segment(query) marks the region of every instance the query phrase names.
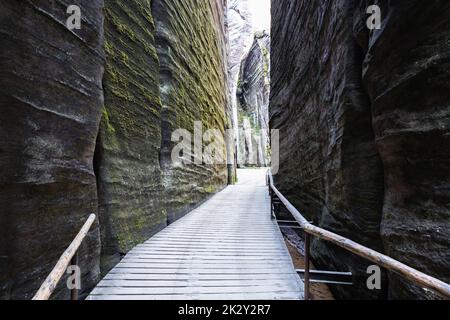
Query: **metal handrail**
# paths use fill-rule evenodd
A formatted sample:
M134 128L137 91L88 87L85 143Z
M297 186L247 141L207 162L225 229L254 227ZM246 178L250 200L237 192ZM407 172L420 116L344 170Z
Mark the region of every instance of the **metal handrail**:
M61 278L70 264L73 265L77 265L78 256L77 252L82 242L87 235L91 227L95 220L96 216L95 214L91 214L83 226L78 234L75 238L70 245L61 256L57 263L49 275L43 283L40 288L32 299L33 300L48 300L55 289ZM78 300L77 289L71 289L71 300Z
M410 267L388 256L366 247L339 235L316 226L307 221L303 216L283 195L274 185L273 177L269 169L266 175L272 202L272 193L273 191L305 232L306 237L305 242L305 265L305 298L309 299L309 257L310 235L317 237L335 244L357 255L373 262L401 276L411 282L422 287L429 289L441 295L446 298L450 298L450 285L442 281ZM272 214L272 203L271 205L271 216Z

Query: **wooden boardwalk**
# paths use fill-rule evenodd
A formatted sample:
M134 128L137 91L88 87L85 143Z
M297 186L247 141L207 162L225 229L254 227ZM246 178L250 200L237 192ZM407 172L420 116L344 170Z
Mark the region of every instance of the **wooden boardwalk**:
M206 202L144 243L135 247L98 285L91 293L88 299L95 300L181 300L191 300L282 299L303 299L303 284L295 272L292 262L277 224L270 219L268 189L265 185L265 170L240 170L238 185L229 186Z

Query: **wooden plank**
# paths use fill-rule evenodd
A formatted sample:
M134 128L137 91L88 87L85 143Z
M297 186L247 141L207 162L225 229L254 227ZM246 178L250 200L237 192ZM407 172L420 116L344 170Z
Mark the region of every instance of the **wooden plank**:
M259 242L231 241L224 242L224 241L217 242L211 243L211 241L206 240L202 241L193 239L188 243L180 240L167 242L162 240L154 241L148 241L139 246L165 245L163 246L177 246L181 245L190 246L199 246L199 245L203 247L207 246L228 247L235 247L239 245L241 246L248 247L256 246L262 248L280 248L282 244L281 241L277 243L278 242L271 242L273 243L268 242L264 243Z
M253 227L248 227L240 229L236 228L223 230L216 229L212 229L212 233L205 233L201 230L193 230L189 232L178 232L178 231L162 233L156 236L155 235L155 239L161 238L165 238L167 236L177 236L181 238L189 237L192 235L202 237L206 237L211 236L220 238L224 236L227 238L232 238L239 239L243 238L268 239L264 237L270 236L271 239L274 236L273 231L276 229L273 227L266 230L262 230L259 232L253 232Z
M229 253L219 252L213 253L209 251L207 255L203 253L198 253L192 252L194 253L185 252L181 253L177 252L155 251L151 252L147 251L140 251L136 249L133 249L132 254L147 255L158 255L162 256L183 257L193 257L209 259L211 257L223 257L229 259L236 257L250 257L275 258L277 257L282 258L286 258L290 257L288 253L271 254L255 253L250 254L240 253Z
M217 294L181 294L159 295L109 295L93 295L89 296L88 300L217 300L222 301L245 300L298 300L302 299L302 295L298 291L288 292L275 293L271 292L261 293L243 293L223 294L225 293Z
M223 263L227 261L277 261L282 260L291 261L291 257L287 254L256 256L235 256L231 256L209 255L208 256L200 255L196 256L187 254L185 255L147 254L140 254L130 253L127 255L127 259L144 259L149 261L149 263L156 260L195 261L220 261Z
M183 235L171 234L165 234L157 236L153 239L182 239L189 240L193 238L196 239L207 239L216 238L226 240L245 240L262 241L266 241L274 238L274 233L273 235L275 229L273 229L270 235L263 236L257 235L245 235L246 231L241 231L244 235L233 235L229 233L220 234L216 236L203 235L200 231L190 234ZM269 237L271 238L266 238Z
M272 241L268 241L263 239L246 238L236 239L228 238L226 239L222 238L222 242L217 242L217 244L223 243L224 244L234 244L238 243L243 244L248 244L246 245L253 244L260 245L261 247L271 245L279 245L283 243L282 240L272 237ZM192 242L193 243L197 242L211 244L212 242L216 243L216 239L220 239L221 238L208 237L201 237L195 236L182 238L180 237L175 237L167 236L164 243L178 243L182 242L186 244ZM148 244L159 243L156 241L154 242L146 242L142 244ZM161 238L156 239L161 241Z
M125 257L98 285L88 299L134 300L139 299L215 299L219 300L252 299L301 299L303 295L303 285L294 268L278 226L270 219L269 210L270 203L267 188L261 185L244 185L230 186L144 243L133 248Z
M135 268L140 269L142 268L154 270L160 270L162 269L167 270L172 269L181 270L186 269L191 270L194 272L199 272L211 270L229 269L238 270L247 270L251 269L266 270L274 270L267 268L268 264L243 264L239 263L229 264L223 264L219 263L215 264L189 263L185 263L181 262L177 264L158 264L138 263L125 261L118 264L115 268Z
M209 281L232 280L240 280L238 281L247 280L287 280L292 281L296 278L296 274L252 274L243 276L234 274L201 274L191 275L171 273L169 274L132 274L110 273L103 279L105 280L168 280L166 281L183 280L188 281L195 277L196 280L201 281Z
M168 274L172 273L187 274L237 274L241 275L252 274L271 274L275 271L272 269L258 269L236 268L216 268L212 269L202 268L192 268L186 267L186 268L158 269L152 268L150 266L146 267L116 267L109 273L123 273L146 274ZM277 269L277 274L292 274L291 270L285 267L281 267Z
M277 279L263 279L255 280L247 279L225 280L202 280L193 282L193 281L187 279L179 280L134 280L127 279L115 280L102 280L97 286L98 288L119 287L130 287L134 288L141 287L149 288L158 287L176 287L187 288L192 287L192 288L215 287L259 287L276 286L281 287L286 284L286 278L281 278Z
M207 294L205 293L214 294L226 294L235 293L239 294L246 293L261 293L268 292L277 293L287 291L293 291L297 288L293 284L289 285L289 283L285 282L285 286L259 286L255 287L249 286L222 287L224 286L210 287L197 287L193 286L185 287L138 287L134 288L126 287L96 287L91 294L133 294L137 295L150 294L183 294L198 293Z
M238 261L230 259L226 260L203 260L199 259L195 260L192 259L188 260L183 260L179 259L175 260L161 260L137 259L132 259L130 258L123 261L123 263L152 264L152 266L159 267L163 267L166 265L177 265L181 264L196 265L204 265L209 267L209 265L221 265L225 266L237 264L247 266L261 265L263 264L272 266L270 267L275 267L279 265L278 260L272 260L262 259L257 261L253 261L243 260Z
M233 253L238 252L243 254L252 253L275 253L279 252L279 249L252 248L236 247L237 248L213 247L172 247L152 246L147 247L140 247L135 249L141 252L179 252L183 253L186 252L209 253L223 252L224 253Z
M212 248L222 248L245 249L274 250L282 250L282 243L274 243L266 245L255 242L248 243L242 242L219 243L213 242L191 242L187 243L179 242L172 242L167 243L158 242L150 243L146 243L136 246L138 248L154 248L158 247L161 248L203 248L207 249Z

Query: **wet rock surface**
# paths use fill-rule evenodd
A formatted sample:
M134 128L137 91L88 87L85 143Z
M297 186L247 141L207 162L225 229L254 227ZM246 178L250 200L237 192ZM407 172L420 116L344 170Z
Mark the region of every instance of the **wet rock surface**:
M431 3L416 1L380 2L383 17L381 30L369 31L366 26L366 7L373 3L353 1L298 1L296 5L287 1L272 1L271 129L280 129L280 171L275 180L281 189L299 210L319 225L374 249L383 252L411 266L449 282L449 219L448 192L449 116L449 94L448 41L450 33L448 16L449 4L443 0ZM351 288L333 287L333 291L338 298L379 298L388 296L394 298L429 298L428 294L392 276L383 280L382 291L369 291L366 287L366 269L369 263L321 241L314 241L313 248L316 264L319 268L354 272L357 285Z

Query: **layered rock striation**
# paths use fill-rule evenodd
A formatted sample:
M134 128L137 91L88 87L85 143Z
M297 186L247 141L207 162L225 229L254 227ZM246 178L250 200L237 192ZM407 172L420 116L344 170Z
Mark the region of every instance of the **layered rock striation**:
M90 213L97 212L97 186L93 166L93 158L103 102L102 78L104 66L102 0L88 0L78 1L84 10L81 30L67 30L66 25L66 6L64 1L25 1L5 0L0 3L0 107L1 111L0 124L0 299L30 299L42 283L84 223ZM94 224L80 249L79 262L82 272L83 286L91 287L99 278L100 240L98 223ZM61 297L68 296L64 277L55 295Z
M102 117L95 159L99 194L99 213L102 235L102 268L104 273L121 260L121 256L138 243L148 238L150 234L167 225L167 218L162 201L163 196L162 173L159 163L159 156L161 144L161 114L159 61L156 49L155 28L150 1L127 1L114 0L105 2L105 44L106 62L103 83L105 102L102 108Z
M1 76L0 103L4 116L0 118L1 147L0 152L1 173L0 182L0 298L28 299L33 295L77 233L90 213L97 213L99 217L80 250L80 263L84 293L88 292L103 273L113 267L127 251L182 215L225 185L227 180L226 162L206 164L203 154L198 155L194 164L176 167L171 156L172 148L180 141L172 141L172 132L182 128L193 134L195 121L203 130L216 129L219 136L223 136L226 124L227 87L225 6L220 0L197 1L155 0L106 1L94 0L76 2L81 10L81 29L70 30L66 27L67 5L64 1L42 2L5 0L0 3ZM64 278L55 299L68 294ZM206 135L200 143L200 152L214 137ZM183 157L194 159L191 151L187 150Z
M270 118L271 129L280 129L280 169L275 181L295 206L317 224L381 252L449 283L450 209L448 205L450 108L448 43L450 35L449 4L445 1L426 2L418 1L379 1L382 14L381 30L369 30L366 25L368 1L297 1L294 6L290 0L272 1L271 89ZM316 263L321 269L350 270L355 274L355 286L346 288L335 286L333 292L341 298L428 298L432 295L393 275L383 272L382 290L368 290L366 269L370 263L322 241L314 241L313 253Z
M373 127L378 150L383 163L385 188L383 202L381 233L386 253L391 256L444 281L450 283L450 151L450 3L445 1L421 2L416 0L391 3L384 1L380 3L384 19L381 30L370 33L355 22L354 31L360 45L364 49L363 81L371 102ZM394 275L390 275L390 298L432 298L431 294ZM363 16L364 7L359 7L354 16Z
M169 223L189 211L201 201L225 186L227 182L226 157L219 163L206 164L208 155L204 152L204 159L199 159L199 152L210 143L224 138L227 121L225 107L227 102L226 87L226 73L225 24L222 2L218 0L204 1L188 1L181 3L175 0L171 1L155 0L153 4L157 30L156 38L158 55L160 60L160 83L162 108L161 119L161 149L160 164L163 171L163 184L166 198L165 205ZM187 130L193 134L197 131L204 140L200 149L193 148L190 157L194 163L183 167L173 166L172 151L178 141L172 141L172 133L179 128ZM225 144L221 145L220 154L226 155ZM208 136L208 130L214 130L217 135L213 137Z
M240 136L239 143L239 153L238 163L243 166L250 165L264 167L269 165L270 146L269 135L269 111L270 79L270 37L266 31L255 33L254 42L247 56L242 62L237 91Z

